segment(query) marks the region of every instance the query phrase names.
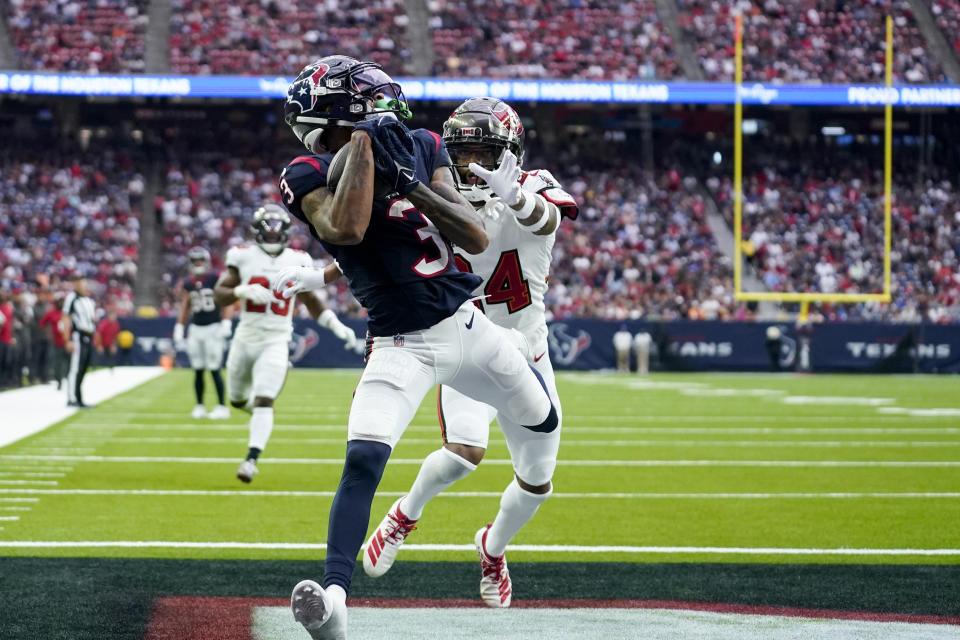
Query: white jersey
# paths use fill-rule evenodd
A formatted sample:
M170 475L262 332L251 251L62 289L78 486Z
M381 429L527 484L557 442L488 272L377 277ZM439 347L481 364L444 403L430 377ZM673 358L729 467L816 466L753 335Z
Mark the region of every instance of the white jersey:
M519 330L526 338L537 355L546 349L547 333L544 298L547 288L555 234L537 235L519 223L513 212L498 198L493 198L485 204L479 212L484 219L489 242L487 249L478 255L456 253L458 267L462 271L469 271L481 277L483 282L474 293L478 296L484 296L482 307L486 315L498 326ZM576 216L576 205L574 199L564 191L549 172L541 170L524 173L521 178L522 190L538 193L572 217Z
M284 299L274 291L272 303L258 305L248 300L241 300L240 320L234 336L234 340L252 343L291 339L294 313L295 298ZM268 254L256 245L239 245L228 250L225 261L227 266L235 268L239 273L241 284L259 284L272 292L272 279L281 270L288 267L302 266L312 268L313 260L307 253L287 247L275 257Z

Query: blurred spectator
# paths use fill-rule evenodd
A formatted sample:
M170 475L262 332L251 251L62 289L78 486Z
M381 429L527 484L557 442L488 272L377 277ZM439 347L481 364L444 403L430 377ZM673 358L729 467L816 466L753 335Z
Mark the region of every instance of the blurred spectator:
M626 324L621 324L618 330L613 336L613 343L616 355L616 371L623 373L630 372L630 353L633 336L627 329Z
M584 80L630 80L683 78L673 51L673 40L658 17L656 0L625 2L613 0L564 0L556 2L529 2L514 0L491 2L483 0L428 0L428 6L433 14L429 24L436 52L433 76L457 77L533 78L544 77L573 78Z
M732 81L734 76L734 13L740 11L743 16L743 81L798 83L883 83L885 78L886 14L894 15L894 52L893 71L896 82L919 83L939 83L947 80L937 59L926 51L926 43L913 17L909 0L768 0L676 0L680 10L679 24L692 43L707 79L711 81Z
M34 71L70 71L86 73L132 73L143 72L145 68L145 34L147 22L147 0L12 0L6 4L7 18L11 39L23 69Z
M868 149L850 148L846 150L769 140L753 146L750 161L744 172L742 231L751 249L748 259L770 291L841 293L880 293L883 289L883 178L876 159L870 160ZM828 320L862 319L907 322L954 322L960 315L960 194L949 180L928 179L922 186L900 178L893 185L892 218L892 304L822 305L821 310ZM706 182L732 227L733 188L728 176L713 176ZM895 176L911 175L905 166Z
M0 288L0 388L12 386L17 382L17 377L14 371L14 338L13 334L14 324L14 309L10 299L10 295L8 290Z
M66 351L66 335L62 320L62 297L54 297L52 302L48 307L41 318L39 325L43 330L46 340L49 345L49 355L47 359L49 366L49 374L56 383L59 391L68 371L68 355Z
M107 312L106 316L101 319L96 328L94 338L94 345L96 350L101 356L101 361L111 368L117 365L117 337L120 331L120 327L116 312L112 309Z
M302 0L244 0L226 5L212 0L172 0L172 10L170 43L171 70L177 73L200 74L293 74L319 56L334 52L381 63L393 74L400 75L407 71L405 64L411 55L406 40L407 15L401 0L325 0L321 2Z

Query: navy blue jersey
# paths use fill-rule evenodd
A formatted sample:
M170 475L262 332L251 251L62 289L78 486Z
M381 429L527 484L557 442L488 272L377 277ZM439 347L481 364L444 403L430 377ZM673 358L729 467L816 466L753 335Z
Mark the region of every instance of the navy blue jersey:
M221 310L214 304L213 290L218 278L217 274L211 272L201 277L191 276L185 279L183 285L190 297L191 316L188 323L200 326L212 324L221 321Z
M482 282L476 275L461 272L456 268L451 247L432 222L409 201L394 197L374 198L370 223L361 243L357 245L335 245L321 240L324 247L334 258L347 279L352 293L367 310L369 318L368 328L373 336L387 336L425 329L452 315L461 304L473 296L472 291ZM315 237L319 238L301 210L302 197L316 189L326 186L326 172L333 154L298 156L283 171L279 186L284 203L294 216L307 223ZM444 142L437 134L424 129L412 130L417 152L416 178L429 186L434 170L451 164Z

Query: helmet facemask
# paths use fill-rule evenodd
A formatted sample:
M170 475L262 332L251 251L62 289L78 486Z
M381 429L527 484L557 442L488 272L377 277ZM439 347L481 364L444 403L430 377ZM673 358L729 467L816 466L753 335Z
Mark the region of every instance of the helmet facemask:
M285 120L310 153L332 152L336 150L327 148L323 134L327 128L337 126L352 128L356 123L373 116L391 115L404 121L412 116L401 88L374 62L360 62L345 56L328 56L305 67L288 89L285 110Z
M499 99L488 97L480 97L467 100L461 104L444 124L442 137L451 156L454 177L458 190L470 201L477 205L481 205L493 197L488 185L471 173L467 167L473 161L491 171L498 169L503 151L508 150L517 157L518 165L522 164L524 128L520 118L510 106Z
M265 252L274 257L278 255L286 248L288 241L288 231L291 225L290 217L277 205L266 205L255 212L251 227L254 233L255 242Z
M449 144L447 148L452 162L453 176L457 188L470 202L478 204L484 203L493 197L490 192L490 188L483 179L475 175L469 168L469 163L474 163L490 171L495 171L499 165L499 161L506 147L506 143L486 142L457 142Z
M198 277L204 275L210 271L211 267L211 262L209 252L205 249L201 247L195 247L188 251L189 269L191 275Z

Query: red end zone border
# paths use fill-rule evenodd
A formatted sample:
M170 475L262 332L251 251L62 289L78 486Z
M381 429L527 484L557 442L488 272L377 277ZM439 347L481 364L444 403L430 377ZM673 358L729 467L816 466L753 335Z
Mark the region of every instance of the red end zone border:
M289 606L289 600L273 598L195 597L171 597L159 598L156 602L144 640L251 640L252 609L256 607L274 607ZM773 606L691 602L671 600L615 600L556 599L552 600L529 600L513 602L512 608L541 608L564 609L591 608L622 608L667 609L753 615L766 615L880 622L901 622L923 624L960 625L960 616L948 616L828 610ZM484 608L482 601L471 599L354 598L347 601L350 607L394 608Z

